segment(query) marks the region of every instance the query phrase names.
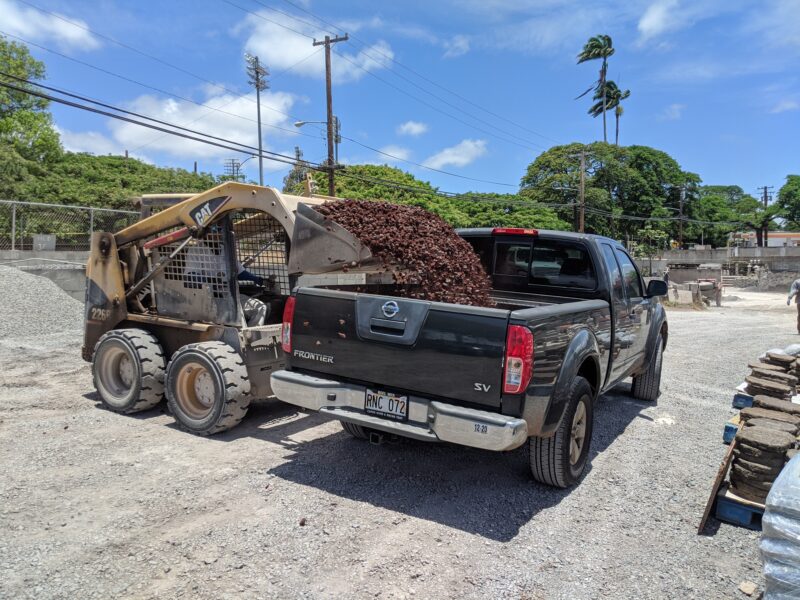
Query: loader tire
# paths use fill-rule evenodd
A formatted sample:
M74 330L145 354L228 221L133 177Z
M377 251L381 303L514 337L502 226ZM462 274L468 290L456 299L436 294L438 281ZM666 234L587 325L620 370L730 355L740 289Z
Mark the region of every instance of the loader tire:
M182 347L174 354L167 369L165 386L169 409L180 427L187 431L201 435L211 435L230 429L239 423L246 414L251 400L249 379L245 363L237 350L224 342L215 341L190 344Z
M638 375L633 377L631 391L633 396L638 399L648 401L656 401L660 392L661 377L663 358L663 347L662 336L659 334L656 339L654 353L645 371Z
M112 411L124 414L129 414L147 410L157 406L164 398L165 358L163 349L157 339L149 332L139 329L120 329L107 332L100 338L95 346L92 361L92 371L94 384L104 406Z
M340 423L345 432L357 439L365 440L369 440L369 430L363 426L343 421L340 421Z
M567 403L561 421L554 435L550 437L531 437L529 441L530 466L533 477L538 481L554 487L563 488L570 487L579 481L587 464L593 428L593 394L588 382L584 377L576 376L567 390Z

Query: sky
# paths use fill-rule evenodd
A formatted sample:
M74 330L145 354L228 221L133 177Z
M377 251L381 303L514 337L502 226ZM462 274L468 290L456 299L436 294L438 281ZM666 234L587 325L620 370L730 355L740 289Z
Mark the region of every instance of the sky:
M244 54L257 55L270 72L270 88L262 93L263 142L267 150L291 156L298 145L307 161L320 162L327 156L323 125L294 126L295 121L325 121L324 51L312 41L347 32L351 39L333 46L333 107L341 123L340 161L347 164L370 163L396 165L444 191L515 192L529 162L552 145L602 140L602 119L588 116L591 98L574 99L597 79L598 62L576 65L576 56L588 37L603 33L612 36L616 51L609 61L609 77L631 93L620 122L620 144L645 144L665 151L708 184L738 185L753 195L761 185L780 187L788 174L800 171L800 0L643 0L582 2L578 0L452 0L388 2L377 0L176 0L168 1L0 0L0 34L29 43L32 54L47 64L47 84L199 131L254 146L257 142L255 91L247 83ZM51 109L65 149L100 154L130 154L155 164L222 172L225 159L245 156L56 104ZM285 164L265 161L265 184L279 186L288 168ZM258 180L256 159L243 165L249 179ZM613 142L614 116L609 114L608 131Z

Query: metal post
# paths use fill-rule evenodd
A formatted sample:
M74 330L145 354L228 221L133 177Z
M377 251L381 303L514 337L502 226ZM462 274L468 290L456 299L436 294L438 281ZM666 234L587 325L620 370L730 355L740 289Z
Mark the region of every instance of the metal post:
M16 202L12 206L12 217L11 240L11 249L13 252L16 248L15 240L16 238Z
M683 215L685 195L685 186L681 186L680 190L679 205L679 249L683 249Z
M91 245L91 238L93 234L94 228L94 208L90 208L90 224L89 231L90 235L89 240Z
M260 106L260 97L261 85L256 84L257 104L258 136L258 150L259 154L258 158L259 164L259 185L264 186L263 173L263 159L262 136L261 111ZM256 71L259 67L258 62L258 57L256 57ZM237 180L238 178L238 172L237 174Z
M586 166L585 161L586 155L585 150L581 150L580 159L580 202L578 231L583 233L585 228L585 174Z

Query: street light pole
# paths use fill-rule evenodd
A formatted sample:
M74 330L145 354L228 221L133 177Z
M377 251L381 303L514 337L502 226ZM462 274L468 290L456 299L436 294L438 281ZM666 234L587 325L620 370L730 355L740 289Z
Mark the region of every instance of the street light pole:
M244 54L248 65L247 70L249 77L249 83L255 87L257 99L257 111L258 133L259 185L264 186L263 169L262 131L261 126L260 92L269 87L266 77L269 75L268 69L260 65L259 57L248 54Z

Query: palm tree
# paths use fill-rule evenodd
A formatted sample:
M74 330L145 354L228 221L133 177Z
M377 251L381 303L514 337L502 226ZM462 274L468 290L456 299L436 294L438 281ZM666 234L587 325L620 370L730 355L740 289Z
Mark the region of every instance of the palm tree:
M601 59L602 63L600 74L596 87L597 90L605 91L606 74L608 65L607 60L615 51L611 37L605 34L601 34L592 37L587 41L582 50L577 57L577 65L592 60ZM603 131L604 135L604 142L607 142L606 119L607 104L604 92L602 98Z
M596 102L589 108L588 113L593 117L597 117L609 110L614 109L616 118L616 133L615 144L618 145L619 137L619 119L622 115L624 111L621 105L622 100L627 99L630 95L630 90L620 90L616 83L608 79L602 89L597 88L593 97Z

